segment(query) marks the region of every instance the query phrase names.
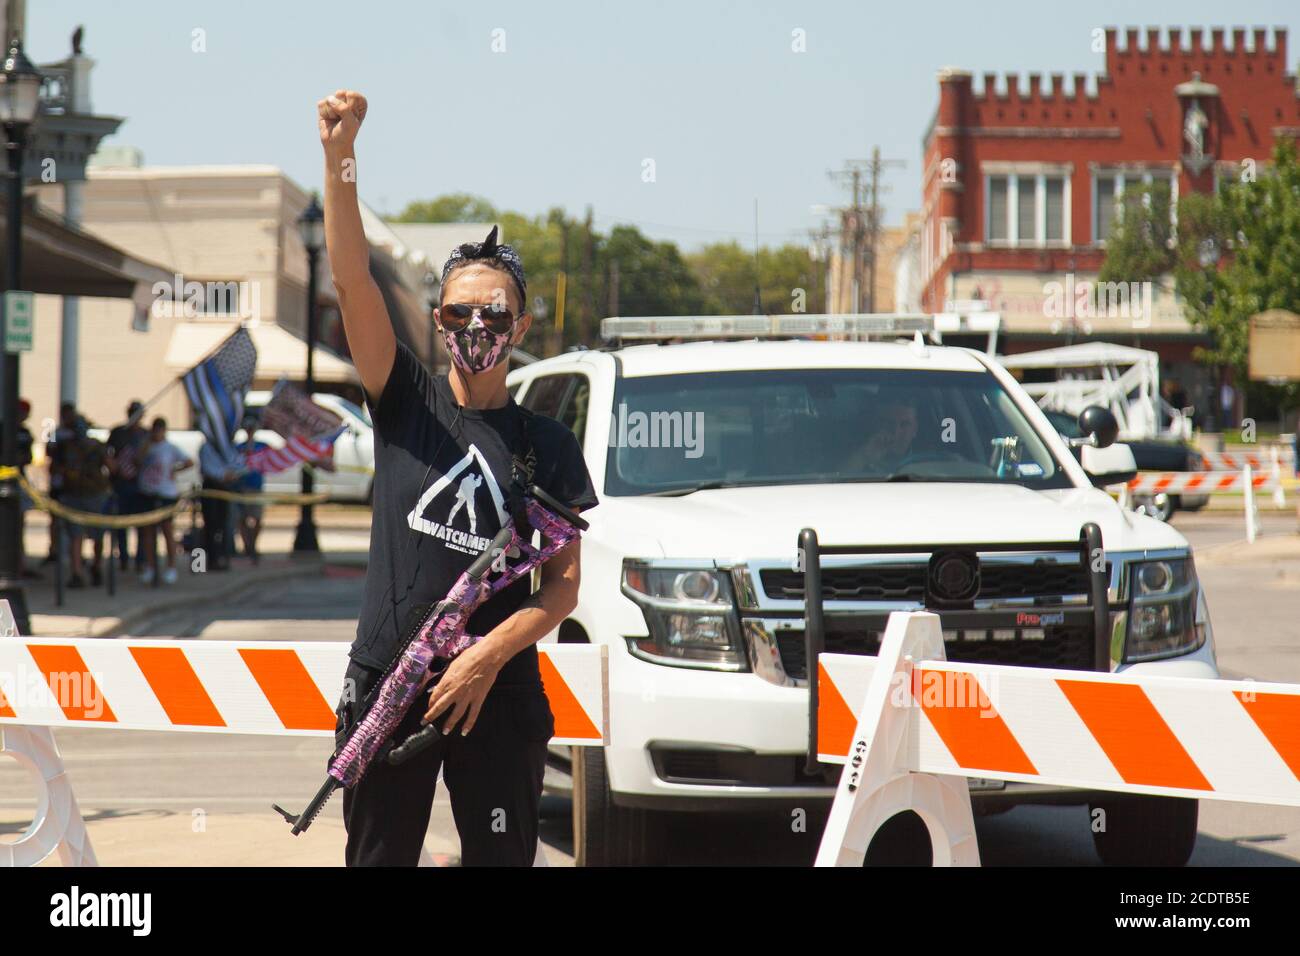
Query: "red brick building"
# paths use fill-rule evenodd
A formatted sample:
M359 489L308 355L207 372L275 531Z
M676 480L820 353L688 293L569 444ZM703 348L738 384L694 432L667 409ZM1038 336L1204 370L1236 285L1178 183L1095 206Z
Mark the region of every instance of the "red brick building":
M1105 30L1105 71L1099 75L1074 74L1067 87L1062 74L998 77L986 72L978 90L968 71L942 70L938 111L925 137L920 266L923 310L943 311L979 300L1003 314L1004 352L1021 351L1098 338L1157 350L1189 391L1204 389L1205 371L1191 363L1191 347L1205 339L1187 324L1169 283L1123 308L1071 308L1061 314L1062 294L1096 278L1121 190L1139 180L1164 179L1176 196L1211 189L1220 177L1240 177L1253 164L1266 166L1278 135L1300 135L1300 104L1296 76L1288 71L1285 30L1247 30L1170 31L1126 29L1122 47L1117 29Z

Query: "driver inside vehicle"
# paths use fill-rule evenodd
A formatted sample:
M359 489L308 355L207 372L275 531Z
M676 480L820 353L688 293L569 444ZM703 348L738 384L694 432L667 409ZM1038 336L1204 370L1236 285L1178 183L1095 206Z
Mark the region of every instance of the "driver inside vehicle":
M850 474L887 475L896 469L911 454L918 427L917 409L910 402L897 398L889 398L874 407L869 414L867 431L861 444L851 451L841 466L841 470Z

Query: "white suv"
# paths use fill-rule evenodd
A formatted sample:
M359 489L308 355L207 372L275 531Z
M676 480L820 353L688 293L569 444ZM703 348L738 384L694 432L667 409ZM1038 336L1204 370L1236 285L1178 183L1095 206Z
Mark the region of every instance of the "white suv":
M978 351L914 342L704 341L570 352L515 370L507 381L522 405L565 422L579 436L600 502L584 541L579 606L551 639L609 646L610 746L573 750L574 844L579 864L651 862L662 841L664 811L734 812L808 806L831 797L839 769L819 766L807 756L816 711L807 684L809 653L875 653L889 611L929 608L941 614L950 659L1078 669L1105 668L1217 678L1209 616L1186 539L1169 525L1122 509L1100 486L1125 478L1133 457L1107 432L1109 413L1091 409L1095 447L1082 447L1082 461L1005 369ZM1026 802L1102 804L1109 821L1096 846L1107 862L1183 863L1196 840L1196 801L1082 793L990 780L971 787L978 811L993 812ZM819 579L821 600L805 602L806 581ZM1105 561L1085 559L1098 534ZM816 551L800 565L800 542Z

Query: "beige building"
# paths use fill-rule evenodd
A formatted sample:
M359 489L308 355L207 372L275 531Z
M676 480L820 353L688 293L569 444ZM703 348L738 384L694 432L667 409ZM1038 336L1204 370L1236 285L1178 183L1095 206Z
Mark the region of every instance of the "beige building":
M882 314L900 310L896 300L896 274L899 258L909 239L914 219L919 218L919 214L911 213L903 226L881 228L877 242L874 287L874 311ZM831 250L829 273L830 288L832 292L827 310L833 314L847 314L856 311L853 306L853 289L854 281L851 252L836 247ZM864 288L861 293L862 311L867 311L868 296ZM869 270L864 261L861 271L861 282L866 283Z

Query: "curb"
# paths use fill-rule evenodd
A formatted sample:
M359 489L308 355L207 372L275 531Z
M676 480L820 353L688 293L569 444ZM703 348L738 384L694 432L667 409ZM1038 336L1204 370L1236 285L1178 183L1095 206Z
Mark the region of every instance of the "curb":
M101 638L117 638L141 622L157 615L188 606L206 606L212 603L233 597L247 590L269 583L307 576L318 572L330 561L303 561L300 565L276 569L205 592L201 598L193 594L178 595L127 611L120 616L107 616L91 618L83 636ZM48 615L33 614L32 617L47 616L55 617L63 615L54 614Z

